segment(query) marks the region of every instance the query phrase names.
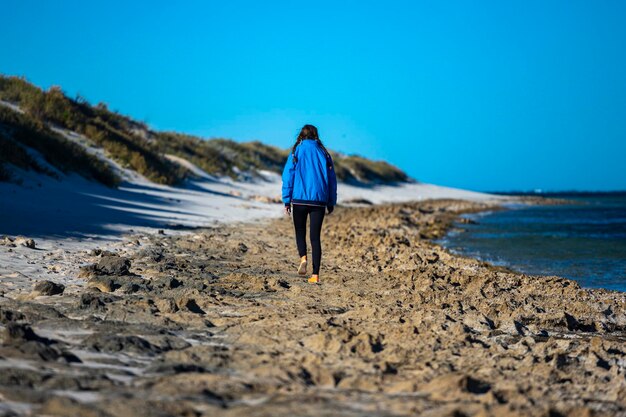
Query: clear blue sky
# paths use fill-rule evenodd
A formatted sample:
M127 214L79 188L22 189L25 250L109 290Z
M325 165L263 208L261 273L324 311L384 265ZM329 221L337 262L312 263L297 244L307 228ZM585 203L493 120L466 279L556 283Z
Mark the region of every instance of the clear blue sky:
M147 122L154 128L180 131L208 137L229 137L238 140L257 139L284 147L290 146L301 124L317 123L324 142L335 150L388 160L422 181L479 190L535 189L626 189L626 1L330 1L303 2L241 1L103 1L5 1L0 32L0 73L22 75L40 86L60 85L70 96L79 93L94 103L104 101L112 108Z

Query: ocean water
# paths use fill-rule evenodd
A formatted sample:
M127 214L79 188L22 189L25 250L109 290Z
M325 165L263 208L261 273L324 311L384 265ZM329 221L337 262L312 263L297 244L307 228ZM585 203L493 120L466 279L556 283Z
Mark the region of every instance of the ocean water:
M477 222L474 224L456 224L454 229L439 243L456 253L473 257L529 274L544 275L555 275L575 280L583 287L626 291L626 193L599 195L559 195L558 197L573 200L572 204L556 206L510 206L508 210L475 214L463 216Z

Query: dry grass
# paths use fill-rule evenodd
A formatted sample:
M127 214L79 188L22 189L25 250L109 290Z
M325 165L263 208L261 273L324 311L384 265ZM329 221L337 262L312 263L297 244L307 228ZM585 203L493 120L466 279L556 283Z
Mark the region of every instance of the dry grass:
M50 175L55 175L43 166L25 149L30 148L40 153L43 158L51 165L64 172L74 172L87 178L95 180L109 186L115 186L120 181L107 164L96 157L88 153L80 146L68 140L51 130L45 125L32 120L28 115L24 115L0 105L0 165L11 164L25 170L31 170ZM10 172L3 166L1 174L5 180L10 179Z

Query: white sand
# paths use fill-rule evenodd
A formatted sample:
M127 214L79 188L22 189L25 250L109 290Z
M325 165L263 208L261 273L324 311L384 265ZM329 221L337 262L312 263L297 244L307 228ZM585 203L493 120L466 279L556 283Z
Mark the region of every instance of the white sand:
M123 169L126 180L116 189L111 189L84 179L76 175L66 176L59 180L29 172L19 172L24 179L23 185L0 183L0 234L14 235L21 234L35 238L64 237L95 238L114 237L130 229L174 229L210 226L220 222L249 221L260 218L275 217L282 215L282 204L262 202L264 198L281 199L281 179L277 173L261 172L262 176L243 182L224 177L218 178L205 173L188 162L184 161L198 176L179 187L154 184L132 172ZM358 198L366 199L373 203L396 202L444 198L483 201L499 199L497 196L421 183L406 183L398 185L358 186L339 183L338 188L339 203Z

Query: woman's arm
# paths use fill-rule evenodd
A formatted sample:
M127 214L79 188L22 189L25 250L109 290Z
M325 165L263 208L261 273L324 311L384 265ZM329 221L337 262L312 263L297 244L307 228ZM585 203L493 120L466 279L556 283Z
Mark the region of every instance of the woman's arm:
M293 161L293 155L294 154L290 153L284 168L282 176L282 200L285 205L289 205L291 202L293 189L295 170L295 164Z
M337 196L337 181L333 162L332 157L328 156L330 163L328 167L328 171L329 191L327 206L332 207L336 206Z

